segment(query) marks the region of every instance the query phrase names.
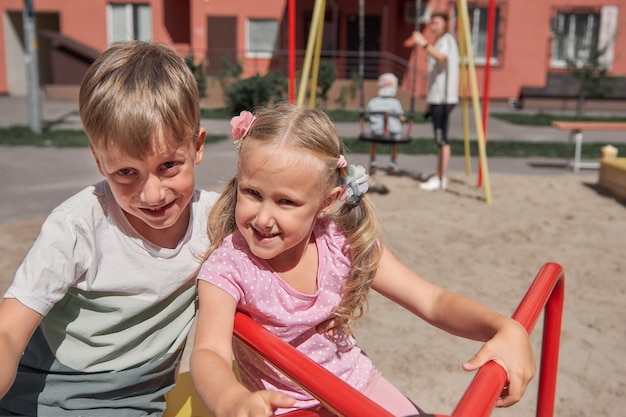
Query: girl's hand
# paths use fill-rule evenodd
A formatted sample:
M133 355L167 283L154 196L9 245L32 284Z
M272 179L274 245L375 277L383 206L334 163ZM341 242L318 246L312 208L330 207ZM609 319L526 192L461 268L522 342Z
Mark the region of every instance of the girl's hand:
M230 409L232 410L222 415L230 417L269 417L274 415L274 411L279 408L287 408L291 407L295 404L296 400L282 393L270 391L258 391L248 394L238 399Z
M473 358L462 365L464 370L471 371L476 370L489 361L493 360L503 367L507 374L508 380L508 386L504 390L496 403L496 407L508 407L518 402L524 393L528 384L536 372L536 364L528 334L522 325L513 319L509 320L491 339L487 341Z

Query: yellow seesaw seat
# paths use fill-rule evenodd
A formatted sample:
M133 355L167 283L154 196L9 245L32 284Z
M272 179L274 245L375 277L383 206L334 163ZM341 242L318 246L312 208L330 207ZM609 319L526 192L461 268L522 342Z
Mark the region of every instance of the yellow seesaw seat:
M208 410L204 407L193 386L190 374L189 372L179 373L175 387L166 395L167 406L163 417L212 417Z

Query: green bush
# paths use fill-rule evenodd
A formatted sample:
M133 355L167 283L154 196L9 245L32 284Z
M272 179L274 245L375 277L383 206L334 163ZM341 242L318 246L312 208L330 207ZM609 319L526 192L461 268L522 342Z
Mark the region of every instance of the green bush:
M231 62L231 60L229 56L226 55L222 57L221 69L217 72L216 77L225 96L228 88L234 83L241 79L241 76L243 72L243 65L238 61Z
M205 68L203 63L195 64L195 57L192 55L187 55L184 59L193 74L197 84L199 96L202 98L208 97L206 90L207 84L207 78Z
M257 75L239 80L225 90L227 107L232 115L238 114L243 110L247 110L251 111L258 107L267 103L282 101L288 90L288 82L286 78L279 73L274 71L269 71L265 76Z
M345 109L347 104L347 98L354 99L358 90L360 81L358 72L352 72L350 78L350 83L341 87L339 95L334 101L341 106L341 109Z
M318 78L318 86L317 97L323 101L324 107L327 107L328 97L328 92L336 80L337 76L336 68L333 62L327 59L322 59L320 63Z

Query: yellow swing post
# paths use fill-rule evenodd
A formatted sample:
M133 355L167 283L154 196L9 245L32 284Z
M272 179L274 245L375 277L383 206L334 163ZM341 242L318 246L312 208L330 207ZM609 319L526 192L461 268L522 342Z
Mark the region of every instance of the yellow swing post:
M462 56L462 61L467 61L467 65L469 74L469 82L471 93L475 125L477 132L477 139L479 154L479 161L483 178L485 200L487 204L491 204L492 201L488 171L487 167L485 138L480 106L477 79L471 45L471 39L469 31L469 21L467 5L467 0L458 0L457 7L459 14L459 27L462 33L459 37L466 56Z
M459 50L461 59L460 76L460 95L463 126L465 172L467 177L471 175L471 162L470 139L469 110L469 106L467 98L467 79L468 73L466 65L466 44L464 35L465 31L463 27L463 22L459 19L459 36Z
M309 101L309 107L312 108L316 107L317 90L319 70L321 57L321 51L323 36L323 32L324 20L321 15L318 21L318 25L316 35L316 39L314 55L313 60L313 68L311 77L311 81ZM325 10L325 0L318 0L321 4L321 10Z
M313 97L313 108L315 103L315 92L317 89L317 75L319 67L319 56L321 52L321 45L323 30L323 14L325 10L325 0L316 0L314 7L309 36L308 37L307 44L298 93L296 104L299 108L304 104L309 76L311 72L311 64L315 53L314 81L315 85L311 85L311 94Z

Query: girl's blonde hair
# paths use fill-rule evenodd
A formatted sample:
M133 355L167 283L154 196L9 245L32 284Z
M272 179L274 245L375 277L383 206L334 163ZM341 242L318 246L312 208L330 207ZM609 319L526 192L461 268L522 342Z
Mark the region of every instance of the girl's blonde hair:
M113 44L96 59L83 78L79 94L79 110L82 123L92 145L105 151L111 149L120 150L131 157L142 158L152 150L154 134L161 134L167 145L179 146L186 143L193 143L199 132L200 121L199 95L195 78L182 56L170 47L162 43L139 41L126 41Z
M319 160L322 171L321 194L328 195L347 175L347 168L337 168L338 159L345 153L344 145L334 125L325 113L316 109L300 108L286 103L280 103L263 108L256 113L256 117L244 139L240 141L239 158L245 153L260 146L268 146L302 152L304 156L312 156ZM351 272L343 289L342 300L333 314L341 326L347 327L350 321L362 316L367 306L367 295L380 261L379 226L372 204L365 194L358 204L338 203L338 207L319 221L323 222L334 221L347 238L346 242L352 263ZM209 215L207 228L211 243L207 256L221 244L224 238L236 230L235 213L237 194L237 176L230 181Z

